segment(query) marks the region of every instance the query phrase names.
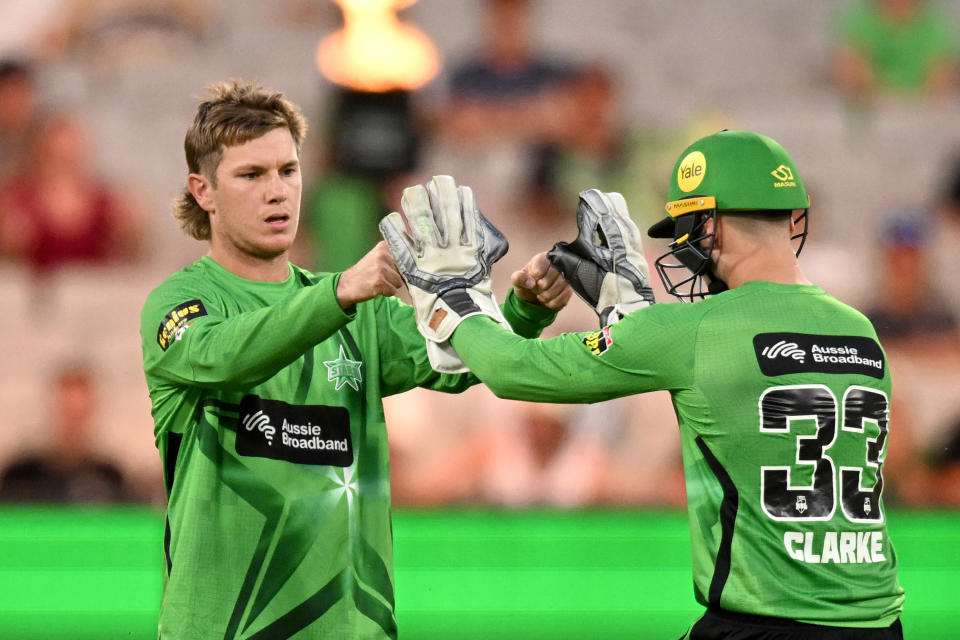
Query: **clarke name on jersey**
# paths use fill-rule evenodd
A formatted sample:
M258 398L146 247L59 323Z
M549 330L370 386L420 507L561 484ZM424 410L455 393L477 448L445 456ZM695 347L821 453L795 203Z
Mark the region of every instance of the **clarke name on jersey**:
M887 560L883 552L883 531L826 531L822 535L811 532L786 531L784 535L784 545L788 554L797 561L816 564L860 564L884 562Z

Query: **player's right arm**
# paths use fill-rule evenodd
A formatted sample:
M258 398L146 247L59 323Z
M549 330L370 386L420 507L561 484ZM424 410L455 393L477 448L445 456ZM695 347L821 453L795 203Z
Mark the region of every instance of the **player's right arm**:
M343 309L350 310L358 303L380 296L393 296L403 287L403 280L395 265L386 243L381 241L355 264L343 272L336 285L336 295L338 302Z
M393 295L402 283L384 243L380 243L346 272L326 275L312 285L301 289L279 302L253 311L230 314L228 298L202 278L182 273L167 281L149 296L142 315L142 335L145 371L149 377L180 385L220 388L247 388L263 382L348 323L355 315L355 305L379 295Z
M247 312L231 312L229 300L212 286L197 279L173 278L156 289L148 298L142 313L141 330L145 372L149 378L178 385L231 389L246 388L261 383L298 358L307 350L345 325L353 317L340 307L336 297L338 274L333 274L308 287L299 290L276 304Z

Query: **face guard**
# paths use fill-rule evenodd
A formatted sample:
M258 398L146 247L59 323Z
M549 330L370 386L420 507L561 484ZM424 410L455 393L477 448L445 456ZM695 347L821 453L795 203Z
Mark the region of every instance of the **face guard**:
M666 205L669 218L651 228L650 235L656 237L673 237L669 251L655 260L655 267L667 292L683 302L695 301L715 292L710 290L710 285L719 281L712 277L708 283L703 278L708 275L712 264L710 256L714 247L715 232L705 233L706 221L712 219L716 230L716 199L712 197L700 197L671 202ZM671 234L669 226L673 227Z
M649 235L653 237L674 237L669 251L655 260L655 267L667 292L683 302L691 302L726 291L728 286L713 273L711 255L715 245L715 233L718 212L715 197L694 197L668 203L665 207L670 217L651 227ZM793 218L794 225L798 230L791 238L795 245L795 255L799 257L808 233L808 208L795 211ZM707 220L713 220L713 231L705 232ZM768 212L758 211L756 215L763 215Z

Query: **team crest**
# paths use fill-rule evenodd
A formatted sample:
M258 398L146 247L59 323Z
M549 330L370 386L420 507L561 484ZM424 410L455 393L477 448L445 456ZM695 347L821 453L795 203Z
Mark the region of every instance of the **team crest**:
M346 354L343 345L340 345L339 356L336 360L323 361L328 370L328 381L335 382L335 390L339 390L346 384L356 391L359 390L359 384L362 379L361 370L362 362L350 360Z

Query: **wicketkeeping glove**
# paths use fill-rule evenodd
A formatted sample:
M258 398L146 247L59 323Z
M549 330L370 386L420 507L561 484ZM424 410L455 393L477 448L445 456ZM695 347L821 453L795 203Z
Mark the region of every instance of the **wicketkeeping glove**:
M401 203L402 213L392 212L381 220L379 227L395 262L408 287L416 313L418 328L427 341L427 350L432 368L442 373L459 373L469 370L448 343L453 331L465 317L481 314L487 315L509 329L491 289L490 273L492 265L508 251L506 238L478 211L471 188L464 186L457 187L451 176L435 176L425 186L417 185L404 190Z
M597 311L601 326L615 323L634 310L654 304L654 297L649 278L649 269L643 253L640 231L629 215L626 203L621 194L591 189L581 192L577 213L579 235L572 243L560 242L547 254L550 262L564 277L573 290Z

